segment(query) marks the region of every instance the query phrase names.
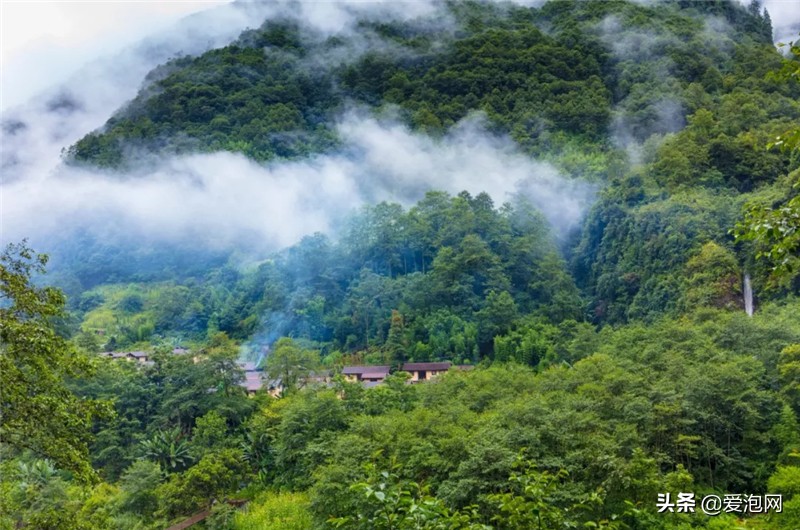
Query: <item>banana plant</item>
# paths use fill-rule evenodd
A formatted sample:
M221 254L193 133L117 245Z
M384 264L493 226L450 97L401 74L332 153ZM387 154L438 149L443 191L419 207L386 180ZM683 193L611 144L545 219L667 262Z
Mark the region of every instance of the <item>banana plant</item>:
M175 472L184 470L191 465L192 461L189 445L183 438L180 428L176 427L172 429L157 431L152 437L141 442L145 458L153 461L159 464L164 472Z

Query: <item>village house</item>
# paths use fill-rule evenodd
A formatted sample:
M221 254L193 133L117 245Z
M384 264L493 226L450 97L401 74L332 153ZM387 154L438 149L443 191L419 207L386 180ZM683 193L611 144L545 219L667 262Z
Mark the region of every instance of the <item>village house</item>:
M268 379L263 370L257 367L255 363L247 361L248 362L236 362L245 371L245 378L240 384L246 391L249 397L253 397L260 391L265 390L271 397L279 397L285 389L280 378L272 379Z
M139 351L127 352L127 357L137 362L144 363L148 361L150 356L149 352Z
M252 361L240 361L236 363L244 372L245 378L240 384L251 398L264 389L271 397L278 397L283 393L284 387L280 378L274 379L268 379L266 374ZM367 389L381 384L391 372L391 367L387 365L370 366L366 365L344 367L341 373L347 381L360 383ZM404 363L399 370L410 374L409 383L417 383L430 380L442 373L447 371L453 366L450 361L436 362ZM123 359L147 365L155 364L150 358L153 354L143 351L132 351L130 352L102 352L97 355L114 359ZM332 375L330 371L323 370L309 373L303 380L302 385L332 385ZM184 348L173 348L172 353L176 355L184 355L192 353ZM474 367L467 365L458 365L457 369L466 370ZM199 358L193 358L196 363Z
M146 352L142 351L134 351L132 352L102 352L98 354L99 356L114 359L122 359L144 363L149 360L150 354Z
M342 369L342 374L347 381L352 382L382 382L390 372L390 366L347 366Z
M403 364L402 370L411 374L410 382L414 383L429 380L439 374L448 371L452 365L449 361L445 362L406 363Z
M342 370L342 374L347 381L352 382L360 382L366 387L372 387L383 382L390 372L390 366L345 366ZM451 362L446 361L442 362L404 363L399 371L408 372L411 376L408 383L415 383L430 380L441 373L446 372L453 366ZM466 370L474 368L469 365L457 365L458 370Z
M252 371L254 372L246 372L245 378L241 384L245 389L247 393L250 397L254 396L257 392L263 388L264 384L261 372Z
M138 362L143 364L150 365L152 364L152 352L140 351L118 352L106 351L98 354L99 356L114 359L124 359ZM182 355L189 354L190 350L180 347L172 349L172 354L177 355ZM194 362L198 361L199 357L193 357Z
M264 387L264 376L263 371L259 370L253 362L244 362L240 361L236 363L244 370L245 379L240 384L240 386L244 387L249 397L252 397Z
M318 385L330 385L332 379L330 370L322 370L320 371L311 371L305 378L305 385L311 385L313 384Z
M280 378L275 379L271 379L266 381L265 387L267 392L271 397L275 398L280 397L284 390L284 387Z

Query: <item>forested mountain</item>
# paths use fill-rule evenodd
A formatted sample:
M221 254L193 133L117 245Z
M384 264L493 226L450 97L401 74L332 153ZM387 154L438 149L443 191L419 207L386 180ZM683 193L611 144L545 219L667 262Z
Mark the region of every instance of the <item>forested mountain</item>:
M734 260L752 270L752 249L734 248L727 231L740 219L743 202L768 195L781 196L787 186L779 181L793 166L788 154L765 149L766 144L798 118L797 87L769 75L781 68L782 60L769 41L770 29L764 16L728 3L700 1L643 5L624 2L550 2L537 9L490 3L443 4L440 9L447 23L423 19L402 23L361 21L355 34L324 36L293 21L269 21L260 29L246 32L235 44L194 58L177 59L152 72L139 96L112 118L101 131L87 135L68 151L71 162L118 166L140 161L144 153L233 150L264 161L338 149L334 120L348 105L365 104L379 112L396 112L411 128L439 136L471 112L484 112L496 133L510 135L526 153L552 161L571 178L604 182L603 191L586 219L579 242L566 249L572 275L587 296L594 321L620 322L679 307L681 275L674 274L711 241L732 252ZM765 270L756 282L764 285Z
M758 5L722 0L552 0L533 7L500 2L441 2L405 18L352 8L349 25L334 31L307 23L289 7L225 47L171 60L150 72L136 98L64 151L64 165L136 188L151 170L164 180L184 178L162 169L166 161L202 154L236 153L260 167L301 171L334 160L369 168L356 179L335 178L336 185L392 190L380 170L405 163L421 174L392 200L376 200L355 210L314 200L332 181L302 181L309 208L342 209L329 233L311 233L285 248L263 251L255 236L205 248L203 235L161 240L132 231L118 238L84 228L56 241L52 276L68 293L64 312L52 319L61 300L52 298L38 322L89 364L59 374L82 403L114 405L82 416L94 435L77 444L71 460L60 459L45 437L27 446L3 431L0 527L160 529L214 504L206 528L499 528L793 529L800 527L800 273L797 268L799 151L791 133L800 118L797 47L784 56L773 46L770 15ZM783 513L657 513L658 493L783 495ZM373 164L352 129L377 122L390 138L414 138L440 161L443 178L405 153ZM451 161L488 145L511 175L532 173L500 191L489 174L469 178L470 191L452 192L462 168ZM246 397L239 359L261 363L271 379L287 382L281 396ZM437 361L470 366L423 384L406 384L402 363ZM388 365L393 374L371 389L335 375L354 364ZM14 300L27 274L25 252L4 256L4 297ZM140 364L99 357L100 351L149 351L153 362ZM746 314L745 280L755 291L755 314ZM44 367L33 360L11 384ZM234 498L251 500L241 511L221 501ZM335 374L331 383L320 383L322 370ZM17 344L12 326L2 343Z

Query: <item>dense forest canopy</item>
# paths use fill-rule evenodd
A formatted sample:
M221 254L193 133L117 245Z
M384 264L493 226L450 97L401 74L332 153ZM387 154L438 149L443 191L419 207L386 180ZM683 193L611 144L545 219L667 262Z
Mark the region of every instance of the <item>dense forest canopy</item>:
M728 231L740 220L745 203L770 204L790 194L796 155L765 146L798 119L797 85L776 75L784 61L771 45L768 17L754 4L747 10L729 2L669 2L646 5L624 2L558 2L535 9L495 3L452 3L439 6L448 23L425 19L397 22L360 21L357 32L328 36L291 20L268 20L261 29L247 31L233 45L192 58L177 59L151 73L138 97L112 117L102 130L90 134L71 147L68 157L74 164L124 165L146 153L231 149L263 161L297 157L340 147L332 122L349 104L369 105L379 114L393 108L412 129L439 136L474 111L485 114L497 134L509 134L526 153L546 159L572 178L602 183L602 190L579 231L559 245L566 269L583 296L585 315L593 323L624 322L684 309L684 273L691 259L699 269L703 246L712 243L728 254L727 273L751 272L762 297L792 291L792 275L778 284L769 281L769 265L753 261L757 248L735 244ZM361 216L338 233L330 248L348 264L319 259L337 272L317 270L285 281L308 288L309 273L344 279L361 267L391 278L428 270L441 247L456 249L457 241L437 232L423 211L441 208L428 196L403 218L393 205L377 206L372 220ZM96 285L141 278L213 285L197 262L219 271L220 258L182 250L172 259L169 250L114 261L114 242L96 242L86 235L79 252L63 252L72 275L66 284L79 294ZM240 339L253 332L264 306L218 328ZM371 249L361 248L369 239L353 233L378 223L395 223ZM507 267L512 266L495 236L476 226L476 234ZM453 209L434 213L458 224L463 218ZM311 239L278 258L311 251ZM716 297L736 299L739 280ZM341 295L319 292L331 309ZM171 264L161 274L146 261ZM265 271L244 272L244 276L264 278ZM430 248L407 248L427 240ZM241 269L224 274L242 277Z
M0 448L0 527L160 529L209 507L205 528L522 529L534 528L793 529L800 525L800 278L797 262L800 89L796 46L783 55L774 48L769 14L757 3L682 0L655 2L553 0L536 7L490 2L441 2L418 18L363 16L348 30L325 32L288 15L269 19L225 47L171 60L149 73L137 97L65 151L65 164L137 182L129 171L194 153L235 152L267 167L338 153L356 158L340 123L354 108L441 147L466 123L479 119L491 141L511 141L518 153L558 173L559 181L591 190L593 200L576 224L560 226L542 209L541 188L522 186L499 200L494 190L450 192L432 186L411 201L377 201L343 214L335 231L309 234L280 251L255 252L244 244L203 249L199 239L163 241L133 232L119 239L82 229L54 243L51 277L69 294L66 303L57 293L28 285L31 250L14 259L12 246L3 261L4 293L51 293L43 313L14 335L3 329L0 361L18 369L18 388L28 372L50 374L16 351L39 332L70 361L59 358L60 398L87 407L79 418L55 416L53 426L75 420L62 443L76 451L59 461L44 442L32 448L4 436ZM657 494L783 494L783 514L657 513ZM277 398L262 390L248 399L243 360L254 362L285 389ZM403 363L438 361L462 366L425 383L409 385ZM388 365L391 375L370 389L339 375L344 365ZM148 363L127 362L98 353L147 351ZM755 292L755 314L745 314L745 276ZM28 318L2 309L3 326ZM242 510L225 501L248 499ZM30 391L49 400L45 387Z

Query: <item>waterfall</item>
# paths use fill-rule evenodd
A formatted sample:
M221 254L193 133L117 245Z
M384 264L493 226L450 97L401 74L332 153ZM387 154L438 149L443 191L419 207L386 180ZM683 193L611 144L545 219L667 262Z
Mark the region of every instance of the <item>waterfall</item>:
M744 276L743 290L744 298L745 310L748 316L752 316L754 311L753 302L753 293L751 283L750 275L746 272Z

